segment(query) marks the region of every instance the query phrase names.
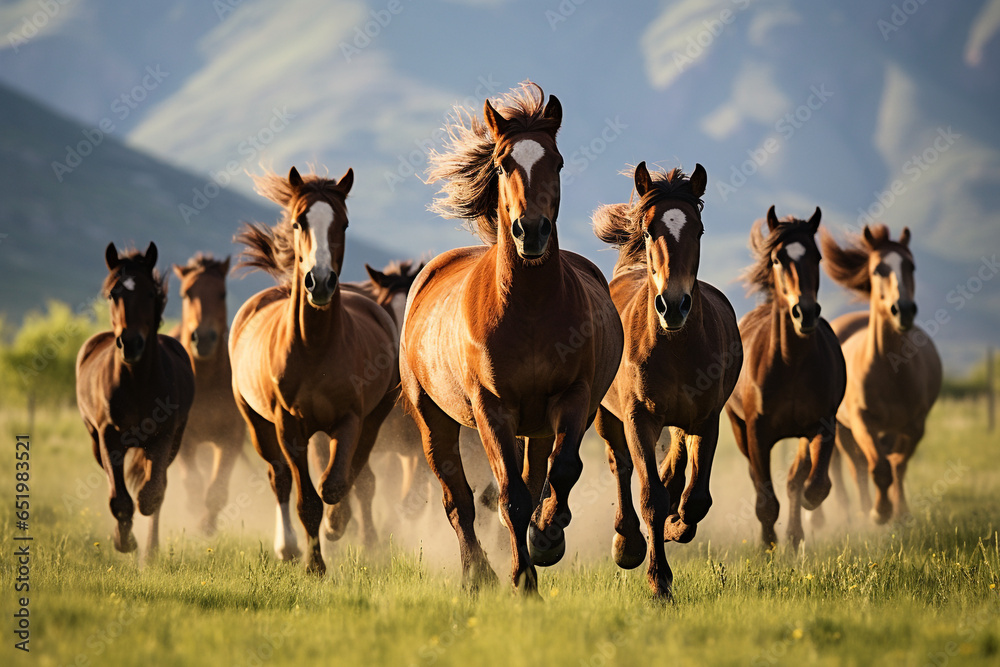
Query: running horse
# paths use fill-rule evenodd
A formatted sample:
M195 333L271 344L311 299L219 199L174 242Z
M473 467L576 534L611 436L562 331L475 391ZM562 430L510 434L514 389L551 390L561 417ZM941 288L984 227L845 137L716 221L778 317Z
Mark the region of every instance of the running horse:
M219 514L227 502L229 483L235 463L242 453L246 427L233 399L231 369L228 347L228 322L226 302L226 279L230 266L230 257L221 260L199 253L184 266L173 265L173 271L180 281L180 292L182 299L182 322L170 333L182 343L192 362L196 386L196 400L192 408L179 454L179 459L191 510L202 513L201 528L208 536L216 533ZM199 465L199 455L210 442L213 450L213 461L210 481L206 491Z
M837 446L846 456L857 483L862 511L869 511L873 522L883 524L893 517L904 518L909 514L903 486L908 463L924 434L926 418L939 393L942 380L941 360L930 336L914 323L917 308L914 298L914 260L910 245L911 233L905 226L898 240L893 241L886 225L865 226L861 238L853 238L841 247L825 229L821 239L828 273L836 282L869 299L869 311L845 314L831 323L840 342L847 365L847 389L837 414ZM876 487L876 500L872 508L867 478L870 472ZM846 510L847 500L841 484L837 492Z
M410 291L401 339L400 368L403 400L418 424L427 461L442 485L444 509L459 539L464 581L474 587L497 579L474 529L475 505L458 446L460 425L477 428L498 485L500 515L510 534L513 586L522 593L537 596L537 566L557 563L565 552L564 530L572 518L567 496L581 473L580 442L619 366L623 333L603 275L591 261L559 247L556 221L560 196L559 173L564 161L555 144L562 117L561 103L553 95L545 105L542 89L529 81L501 99L497 107L485 100L482 119L460 111L449 127L450 145L430 157L429 182L446 181L433 209L444 216L468 219L485 245L453 249L434 258L420 273Z
M255 448L268 464L271 483L278 502L275 551L285 561L299 556L295 533L290 523L289 499L293 478L298 492L297 511L308 538L307 570L321 574L325 572L319 536L325 503L329 505L325 519L327 536L340 538L350 515L348 493L367 460L381 423L397 398L395 361L398 342L395 324L383 308L367 297L341 288L339 277L343 264L348 217L345 200L354 181L351 169L338 181L313 175L302 176L293 166L286 179L270 172L254 179L259 193L284 207L284 217L276 226L246 225L235 239L246 245L241 264L268 272L279 280L279 285L255 294L239 309L232 326L229 349L233 365L233 390L236 402L249 427ZM308 463L308 438L319 430L331 437L329 463L321 476L318 494L311 481Z
M113 242L106 247L105 260L109 272L101 290L109 302L112 330L95 334L82 345L76 361L76 391L79 410L92 440L93 454L106 473L110 489L110 511L117 521L113 544L119 552L132 552L137 546L132 530L135 505L126 484L125 453L132 451L127 473L129 484L137 493L139 513L151 517L146 555L154 555L158 548L159 516L167 485L166 471L179 450L195 391L194 378L187 353L177 340L157 333L167 297L166 283L156 270L157 246L151 242L145 252L129 251L120 256Z
M822 215L818 207L808 221L789 217L779 220L772 205L766 215L767 233L762 232L764 220L755 221L750 234L750 248L755 261L743 275L750 290L762 293L765 300L740 321L740 331L744 344L744 361L740 379L726 406L739 450L748 458L756 495L756 513L761 524L763 544L769 548L778 543L774 527L780 510L771 475L771 452L775 443L783 438L799 437L799 446L786 481L789 504L788 538L796 548L804 538L800 509L815 510L830 492L829 464L835 445L835 415L845 392L846 368L839 342L828 322L820 316L821 307L817 299L821 257L815 238Z
M697 279L703 226L701 210L708 175L699 163L689 178L679 169L650 173L643 161L633 171L638 202L600 207L592 217L597 238L620 249L611 284L611 294L627 334L624 354L616 377L600 406L595 427L607 444L608 461L617 483L618 501L612 554L619 567L633 569L645 560L646 546L632 500L631 477L634 466L639 471L640 509L649 534L648 582L655 596L671 599L673 576L665 555L664 540L689 542L712 503L709 482L718 437L720 413L736 382L742 360L742 347L735 314L727 298L714 287ZM658 471L655 445L665 427L670 427L671 447ZM689 457L692 463L691 479L685 488L685 471Z

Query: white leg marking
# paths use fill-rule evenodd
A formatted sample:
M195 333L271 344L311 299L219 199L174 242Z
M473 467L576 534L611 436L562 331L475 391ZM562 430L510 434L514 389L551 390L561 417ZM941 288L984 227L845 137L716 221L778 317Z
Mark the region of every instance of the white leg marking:
M532 167L544 154L544 148L536 141L529 139L525 139L516 143L513 148L511 154L514 159L524 170L527 176L527 182L529 186Z
M283 558L287 547L294 550L297 546L297 537L291 524L291 520L289 502L279 504L276 509L276 520L274 550L276 554L279 558Z
M680 233L687 221L686 215L678 208L666 210L661 219L676 242L680 240Z

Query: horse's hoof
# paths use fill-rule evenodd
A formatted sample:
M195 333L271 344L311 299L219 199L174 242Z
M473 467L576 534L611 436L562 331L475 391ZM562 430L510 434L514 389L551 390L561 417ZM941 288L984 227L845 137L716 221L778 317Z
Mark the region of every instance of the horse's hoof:
M513 581L514 589L526 599L532 599L541 600L541 596L538 592L537 579L537 572L533 566L529 566L526 570L516 575Z
M825 527L826 523L825 514L818 507L815 512L811 515L810 519L810 523L811 527L815 530L821 530Z
M200 523L200 528L203 534L207 537L213 537L217 532L217 522L215 517L211 517L205 516Z
M885 525L891 518L892 514L890 510L883 512L879 512L877 508L873 508L869 513L871 521L878 525Z
M487 561L483 560L472 564L463 576L463 586L471 592L476 592L482 589L493 587L499 584L499 579L495 572Z
M664 530L664 542L689 543L696 536L697 530L697 523L690 524L683 522L678 515L671 515L665 523Z
M630 539L616 532L613 538L613 543L612 548L614 560L619 567L623 569L633 569L644 563L646 552L646 540L639 532L637 537Z
M816 510L828 496L831 490L832 486L828 477L817 481L811 485L807 483L802 496L802 507L807 510Z
M345 534L351 518L350 504L344 501L343 506L339 504L328 507L323 521L324 535L328 541L339 541Z
M137 542L132 532L131 526L123 527L122 524L117 524L115 529L114 538L114 545L116 550L122 553L129 553L137 550Z
M301 552L297 546L298 545L286 545L286 546L275 549L276 556L283 562L288 562L297 561L301 556Z
M532 524L528 527L528 542L529 554L534 565L545 567L551 566L559 562L565 553L565 537L563 529L554 524L550 524L549 528L544 532L539 530Z
M319 576L325 575L326 569L325 563L321 557L315 557L311 559L306 568L307 573Z
M658 601L673 603L672 584L672 580L667 580L657 577L650 577L649 583L654 599Z

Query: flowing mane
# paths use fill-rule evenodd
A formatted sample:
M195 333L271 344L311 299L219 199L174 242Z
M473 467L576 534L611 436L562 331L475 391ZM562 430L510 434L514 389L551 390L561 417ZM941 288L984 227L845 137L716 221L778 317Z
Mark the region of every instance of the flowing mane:
M282 219L273 226L257 223L245 223L233 240L246 246L239 258L237 266L266 271L284 285L291 282L295 264L294 235L292 215L288 207L296 198L312 194L317 194L343 202L347 197L336 180L311 174L302 175L303 184L296 189L287 178L271 172L253 176L256 190L259 194L282 206L284 210Z
M439 196L428 209L446 218L457 218L467 220L466 227L488 245L495 245L497 237L498 178L494 164L495 139L485 121L474 111L457 105L447 126L448 142L443 151L433 150L429 156L428 183L445 181L439 192ZM556 133L560 122L544 116L544 93L539 85L525 80L518 90L513 90L502 97L495 104L496 110L511 123L507 131L508 136L528 132L546 131Z
M210 273L215 273L224 278L228 271L228 259L219 260L215 259L211 253L207 253L198 252L194 257L190 258L188 262L183 268L189 270L195 270Z
M869 255L890 245L893 250L912 260L912 255L905 242L896 242L891 240L888 227L882 223L872 226L865 226L865 234L848 237L843 246L839 245L828 231L823 229L821 235L822 250L827 259L825 263L827 272L834 281L862 295L870 295L871 285L869 271ZM902 238L909 239L909 231L904 229Z
M775 249L789 242L792 237L800 236L807 242L815 243L813 229L808 221L786 216L780 220L777 228L765 237L763 227L766 219L757 219L752 226L749 243L749 248L756 263L749 266L741 276L749 294L760 292L764 295L767 302L771 301L774 295L774 275L772 269L772 254Z
M154 300L156 316L155 331L160 326L168 295L168 282L166 277L161 275L158 269L150 267L145 260L143 252L133 248L127 248L119 252L119 258L120 262L117 267L109 272L102 284L101 293L104 298L108 298L112 289L125 271L149 274L154 286L155 291Z
M700 211L703 205L702 200L695 195L691 187L689 177L678 166L669 171L659 170L649 172L654 186L633 207L632 202L600 206L592 215L594 233L600 240L619 250L619 257L614 270L615 274L629 266L646 264L645 244L641 222L648 210L664 199L679 199L687 202ZM623 175L632 176L632 170L626 170Z

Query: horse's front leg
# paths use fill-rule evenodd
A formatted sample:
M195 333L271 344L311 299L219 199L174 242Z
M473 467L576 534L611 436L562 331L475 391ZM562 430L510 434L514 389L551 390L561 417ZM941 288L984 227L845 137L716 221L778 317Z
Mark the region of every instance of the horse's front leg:
M183 435L184 423L182 422L176 428L174 432L168 436L162 436L157 440L148 442L145 452L149 466L148 474L137 495L139 513L151 517L150 529L148 535L146 557L153 558L157 555L159 538L159 515L165 497L167 484L167 469L172 459L172 455L179 447Z
M547 483L549 493L542 503L537 525L529 526L529 539L533 563L542 566L549 566L558 562L565 552L565 537L564 530L570 523L572 516L568 501L570 491L580 477L583 466L579 451L583 435L588 425L591 394L589 384L580 382L565 391L552 402L549 413L555 436L554 445L551 453Z
M713 503L710 488L710 480L719 433L720 411L714 411L698 428L696 432L686 434L686 445L691 463L691 476L678 505L676 518L671 516L668 539L684 542L690 541L694 536L698 523L704 519Z
M102 464L109 481L109 508L117 523L114 535L114 546L119 552L126 553L133 551L138 547L132 531L132 525L135 505L127 489L124 472L124 461L127 448L121 441L120 435L113 426L108 426L100 433L100 449Z
M308 463L308 439L300 422L285 410L281 410L276 429L277 437L285 457L291 464L291 471L298 493L297 508L300 520L306 531L308 547L308 556L307 571L320 574L325 573L326 568L321 552L319 533L323 510L323 502L314 487L310 475Z
M613 539L613 557L617 565L624 569L631 569L639 566L646 557L646 541L640 530L639 518L636 514L632 497L631 482L633 463L626 440L622 422L603 406L600 406L595 423L597 432L606 442L608 462L616 481L618 496L618 503L615 521L615 535Z

